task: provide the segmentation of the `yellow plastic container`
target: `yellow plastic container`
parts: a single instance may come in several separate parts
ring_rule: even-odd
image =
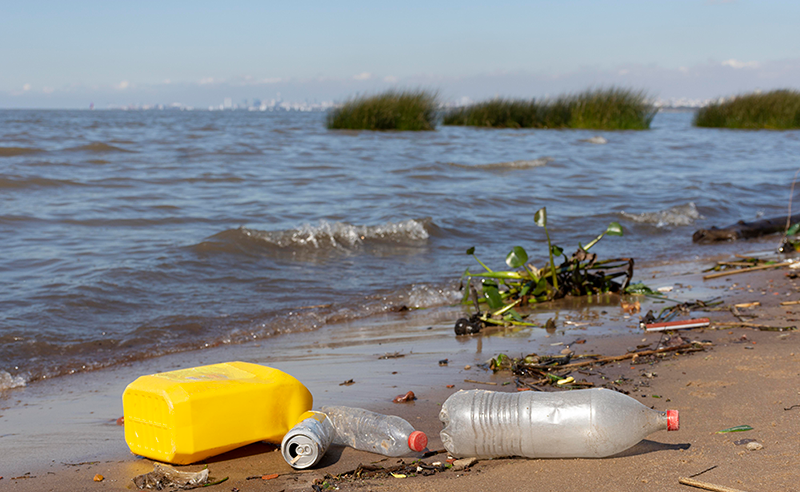
[[[123,406],[125,439],[133,453],[156,460],[176,464],[189,464],[258,441],[266,441],[279,444],[284,436],[298,421],[301,415],[312,408],[312,395],[305,386],[292,376],[276,369],[244,362],[229,362],[138,377],[123,393]]]

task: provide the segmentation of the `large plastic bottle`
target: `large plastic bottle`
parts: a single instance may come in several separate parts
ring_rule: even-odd
[[[319,409],[329,417],[336,433],[333,440],[333,444],[348,446],[357,449],[381,454],[394,457],[414,452],[422,451],[427,445],[428,438],[422,431],[416,431],[410,423],[400,417],[380,414],[362,409],[339,406],[330,406]]]
[[[123,395],[124,427],[125,439],[133,453],[159,461],[177,464],[189,464],[258,441],[278,443],[306,411],[312,408],[312,395],[300,381],[282,371],[256,364],[241,362],[230,362],[141,376],[128,385]]]
[[[656,430],[679,430],[678,412],[674,410],[663,412],[652,410],[626,395],[607,389],[587,389],[561,392],[531,392],[505,393],[480,390],[460,391],[450,396],[441,407],[440,419],[445,425],[440,437],[448,452],[455,457],[472,457],[485,458],[517,456],[535,458],[597,458],[611,456],[631,447]]]

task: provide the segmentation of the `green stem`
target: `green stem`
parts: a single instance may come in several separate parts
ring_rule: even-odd
[[[551,275],[555,291],[558,291],[558,285],[556,272],[554,264],[551,242],[547,228],[546,223],[544,227],[545,231],[548,245],[549,258],[550,262],[550,266],[552,274]]]

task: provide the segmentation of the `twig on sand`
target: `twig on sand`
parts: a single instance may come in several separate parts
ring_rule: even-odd
[[[680,478],[679,483],[690,486],[712,491],[719,492],[745,492],[741,490],[699,481],[689,478]]]
[[[495,382],[488,382],[480,381],[469,379],[465,379],[464,382],[478,384],[492,385],[496,385],[499,383]]]
[[[689,352],[702,351],[706,348],[696,343],[689,343],[673,347],[664,347],[659,349],[628,353],[623,355],[617,356],[605,357],[597,359],[568,364],[556,367],[560,370],[572,368],[617,361],[658,354],[667,352],[680,351]]]
[[[793,262],[784,262],[767,265],[763,265],[735,270],[728,270],[707,275],[702,278],[706,280],[726,276],[766,269],[773,268],[788,266],[793,264]]]
[[[739,321],[740,322],[714,322],[714,327],[747,327],[757,329],[760,331],[791,331],[796,330],[796,326],[783,326],[783,327],[764,325],[758,324]]]

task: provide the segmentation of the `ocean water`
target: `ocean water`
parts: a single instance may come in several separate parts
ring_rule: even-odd
[[[458,282],[463,270],[479,266],[464,253],[472,245],[483,262],[500,269],[510,248],[521,244],[538,264],[545,262],[545,232],[534,224],[533,212],[546,205],[551,238],[568,252],[602,232],[610,221],[621,222],[626,236],[605,238],[592,250],[602,257],[634,257],[638,265],[679,262],[731,253],[739,245],[692,245],[691,234],[698,228],[786,214],[793,175],[800,165],[800,132],[735,131],[692,128],[691,113],[658,113],[650,131],[500,130],[442,127],[431,133],[326,131],[323,113],[167,111],[6,111],[0,113],[0,389],[157,355],[315,330],[327,325],[402,309],[442,306],[459,301]],[[774,248],[775,237],[756,242],[755,247]],[[601,135],[606,144],[586,141]]]

